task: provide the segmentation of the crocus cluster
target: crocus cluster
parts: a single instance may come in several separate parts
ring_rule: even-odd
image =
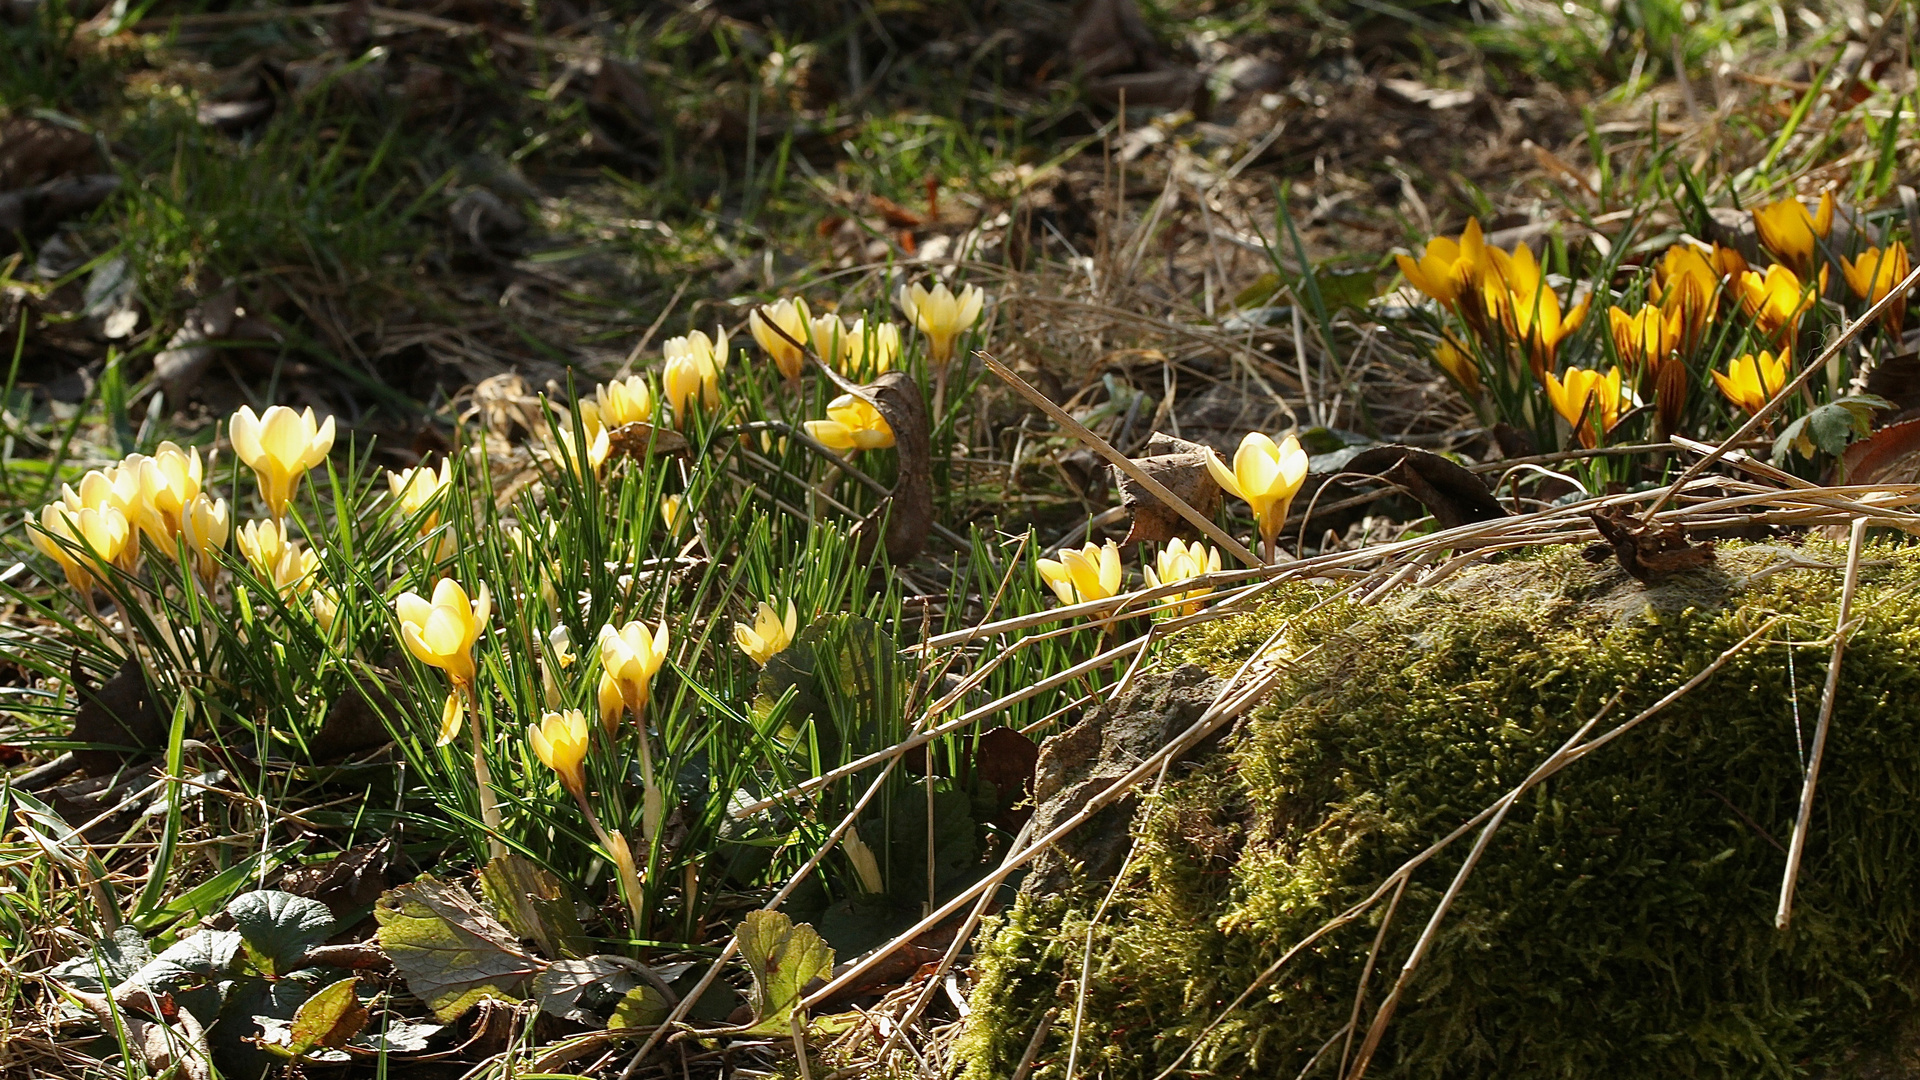
[[[1857,227],[1840,240],[1834,195],[1828,190],[1812,205],[1790,196],[1750,212],[1762,259],[1757,265],[1738,250],[1720,243],[1682,238],[1640,265],[1641,273],[1607,312],[1607,332],[1589,351],[1610,354],[1611,364],[1576,361],[1563,367],[1563,352],[1594,298],[1612,295],[1604,282],[1568,305],[1525,245],[1506,251],[1489,243],[1475,219],[1456,237],[1434,237],[1419,254],[1396,256],[1407,283],[1436,301],[1444,323],[1431,359],[1488,419],[1529,427],[1557,414],[1580,445],[1595,448],[1647,402],[1655,436],[1662,438],[1713,415],[1713,401],[1698,392],[1716,386],[1729,406],[1748,413],[1759,412],[1791,379],[1791,359],[1807,318],[1822,303],[1835,265],[1860,310],[1884,300],[1913,268],[1905,243],[1890,236],[1875,244]],[[1888,306],[1881,325],[1897,341],[1908,304]],[[1545,414],[1531,405],[1541,396],[1552,409]]]

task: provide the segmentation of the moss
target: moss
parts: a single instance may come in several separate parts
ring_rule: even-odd
[[[1211,1075],[1296,1076],[1346,1022],[1381,911],[1328,935],[1210,1034],[1202,1030],[1274,960],[1404,862],[1513,787],[1618,691],[1617,721],[1655,702],[1773,615],[1783,619],[1769,635],[1653,720],[1542,785],[1515,807],[1453,907],[1369,1074],[1381,1078],[1850,1076],[1865,1068],[1861,1049],[1891,1044],[1920,991],[1920,865],[1920,551],[1880,548],[1855,600],[1862,624],[1849,646],[1791,930],[1776,932],[1772,919],[1801,782],[1801,742],[1812,735],[1841,585],[1837,569],[1766,570],[1788,559],[1843,561],[1838,549],[1812,542],[1804,550],[1757,546],[1724,551],[1716,569],[1649,591],[1566,550],[1505,562],[1373,609],[1341,604],[1304,585],[1275,597],[1267,609],[1175,638],[1172,658],[1229,671],[1283,624],[1292,643],[1325,642],[1213,757],[1171,783],[1136,816],[1136,868],[1098,932],[1081,1047],[1081,1076],[1154,1077],[1199,1039],[1182,1068]],[[971,1080],[1009,1075],[1041,1016],[1056,1004],[1070,1018],[1087,926],[1084,900],[1023,898],[996,926],[980,959],[973,1017],[957,1048]],[[1382,946],[1366,1014],[1391,982],[1466,852],[1463,841],[1415,875]],[[1058,1023],[1038,1054],[1035,1078],[1061,1075],[1070,1024]],[[1337,1075],[1339,1046],[1307,1075]]]

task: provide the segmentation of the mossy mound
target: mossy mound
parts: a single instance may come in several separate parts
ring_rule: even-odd
[[[1625,696],[1596,733],[1656,702],[1772,616],[1782,621],[1705,684],[1635,730],[1556,776],[1517,803],[1455,903],[1367,1075],[1378,1078],[1906,1076],[1920,970],[1920,549],[1872,547],[1861,585],[1790,930],[1775,931],[1773,917],[1828,658],[1843,573],[1798,563],[1844,563],[1838,547],[1724,547],[1717,567],[1651,590],[1563,548],[1491,566],[1376,608],[1312,607],[1326,597],[1301,585],[1265,609],[1176,637],[1173,658],[1227,672],[1288,619],[1293,643],[1327,642],[1213,754],[1176,777],[1136,815],[1134,868],[1095,931],[1076,1075],[1154,1078],[1192,1047],[1175,1075],[1336,1077],[1360,975],[1385,905],[1323,939],[1211,1032],[1206,1027],[1283,952],[1365,895],[1405,861],[1506,793],[1619,691]],[[1091,882],[1068,895],[1025,897],[998,920],[978,961],[974,1011],[957,1050],[970,1080],[1011,1075],[1043,1015],[1059,1010],[1030,1073],[1039,1079],[1063,1073],[1090,916],[1107,884]],[[1360,1025],[1364,1028],[1472,843],[1470,835],[1417,872],[1383,941]]]

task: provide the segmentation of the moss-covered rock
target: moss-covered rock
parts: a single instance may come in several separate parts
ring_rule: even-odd
[[[1322,603],[1328,595],[1300,585],[1259,611],[1177,636],[1168,663],[1197,662],[1225,675],[1283,624],[1295,649],[1325,641],[1215,753],[1173,780],[1133,818],[1139,842],[1123,887],[1094,931],[1077,1075],[1154,1078],[1191,1048],[1176,1075],[1336,1077],[1361,972],[1385,906],[1323,938],[1211,1031],[1208,1026],[1282,953],[1377,886],[1391,871],[1510,790],[1619,691],[1625,695],[1598,731],[1654,703],[1771,617],[1780,622],[1694,693],[1531,792],[1515,806],[1451,910],[1368,1075],[1379,1078],[1907,1076],[1904,1031],[1920,982],[1920,550],[1873,548],[1861,584],[1791,929],[1776,932],[1773,917],[1838,607],[1843,551],[1816,543],[1723,549],[1718,567],[1651,590],[1563,549],[1503,562],[1374,608]],[[974,1010],[958,1050],[970,1080],[1010,1075],[1044,1014],[1059,1010],[1034,1059],[1034,1078],[1062,1075],[1090,920],[1104,883],[1025,898],[999,918],[978,961]],[[1380,948],[1362,1030],[1470,847],[1470,836],[1419,870]]]

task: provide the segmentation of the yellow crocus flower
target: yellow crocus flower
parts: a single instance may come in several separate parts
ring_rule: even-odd
[[[338,621],[339,601],[338,593],[330,587],[323,586],[312,590],[308,597],[308,606],[325,637],[332,638]]]
[[[276,520],[262,519],[241,524],[235,538],[242,555],[258,575],[265,577],[270,575],[290,541],[288,534]]]
[[[684,501],[682,495],[666,495],[661,501],[660,508],[662,519],[667,531],[670,535],[677,532],[683,513]]]
[[[1761,243],[1771,252],[1803,276],[1810,274],[1814,264],[1817,241],[1830,235],[1834,213],[1833,195],[1831,190],[1822,193],[1816,211],[1810,214],[1800,199],[1791,197],[1751,211]]]
[[[1889,243],[1885,249],[1867,247],[1856,261],[1841,257],[1842,272],[1851,290],[1870,305],[1877,303],[1912,271],[1910,256],[1905,244],[1897,240]],[[1892,337],[1898,338],[1904,319],[1906,303],[1900,302],[1889,307],[1882,315],[1883,324]]]
[[[316,552],[302,549],[298,544],[289,542],[280,552],[275,562],[264,573],[282,599],[290,600],[300,597],[310,590],[317,575],[319,560]]]
[[[412,467],[397,473],[389,471],[387,477],[390,493],[404,514],[410,518],[418,516],[440,492],[451,486],[451,460],[443,460],[437,472],[425,465]],[[436,514],[422,522],[422,531],[430,530],[438,522]]]
[[[749,314],[749,330],[754,339],[768,354],[784,377],[790,380],[798,379],[804,367],[804,346],[809,341],[811,314],[804,298],[792,298],[756,308]]]
[[[847,336],[847,328],[838,315],[831,312],[811,316],[807,323],[807,334],[801,339],[811,342],[815,354],[821,361],[837,370],[843,370],[842,355]]]
[[[901,286],[897,293],[896,302],[911,324],[928,338],[930,356],[936,364],[945,364],[950,360],[955,340],[978,320],[983,310],[984,292],[975,286],[964,286],[956,295],[943,283],[938,283],[930,290],[915,283]]]
[[[1156,565],[1143,567],[1147,586],[1153,587],[1191,580],[1221,570],[1221,555],[1217,548],[1196,542],[1188,544],[1175,537],[1156,556]],[[1169,609],[1168,614],[1172,616],[1192,615],[1200,609],[1200,600],[1213,591],[1211,587],[1203,587],[1162,598],[1169,601],[1188,601],[1178,607]]]
[[[140,457],[137,466],[128,470],[137,473],[139,494],[134,523],[169,558],[175,553],[174,538],[180,531],[183,511],[200,494],[203,468],[197,448],[186,451],[169,441],[161,443],[153,457]]]
[[[638,718],[644,713],[652,679],[664,664],[669,648],[669,630],[664,621],[653,631],[636,619],[617,628],[610,624],[601,627],[597,638],[602,670],[618,685],[624,705]]]
[[[1435,364],[1452,377],[1469,399],[1478,393],[1481,385],[1478,366],[1466,348],[1450,334],[1446,334],[1436,347],[1432,355]]]
[[[901,336],[898,326],[890,322],[881,322],[870,327],[864,317],[849,325],[840,343],[838,369],[845,375],[864,378],[891,370],[901,349]]]
[[[1679,310],[1668,311],[1652,304],[1646,304],[1634,315],[1615,305],[1609,308],[1610,329],[1619,356],[1637,378],[1640,373],[1656,371],[1682,347],[1683,312]]]
[[[895,442],[894,435],[886,420],[872,404],[851,394],[842,394],[828,404],[828,419],[804,422],[808,434],[831,449],[844,453],[891,447]]]
[[[1746,261],[1734,250],[1714,246],[1710,255],[1688,244],[1673,244],[1655,267],[1648,285],[1648,298],[1680,321],[1683,331],[1682,351],[1691,352],[1715,314],[1722,283],[1729,275],[1724,266],[1743,273]]]
[[[1760,411],[1780,390],[1787,382],[1791,356],[1784,349],[1777,358],[1771,352],[1763,351],[1757,355],[1745,354],[1730,361],[1726,375],[1716,370],[1711,373],[1718,387],[1731,403],[1751,415]]]
[[[29,535],[35,547],[59,565],[75,591],[85,598],[89,596],[96,577],[92,564],[95,558],[104,563],[117,563],[132,540],[132,528],[125,514],[115,507],[69,509],[61,502],[43,507],[37,524],[29,521]]]
[[[450,577],[438,581],[430,601],[409,590],[395,599],[395,609],[400,621],[403,644],[422,663],[444,670],[456,686],[464,689],[471,686],[476,673],[472,649],[490,617],[491,599],[487,584],[481,583],[477,597],[470,600],[466,591]]]
[[[650,384],[641,375],[631,375],[623,379],[613,380],[597,386],[593,403],[596,424],[611,429],[639,422],[651,422],[654,409],[654,398]],[[583,426],[590,429],[594,425],[586,423],[587,417],[583,414]]]
[[[1458,312],[1460,298],[1477,286],[1487,251],[1478,218],[1471,218],[1460,238],[1436,237],[1429,240],[1423,253],[1418,259],[1399,253],[1394,257],[1402,273],[1411,284],[1445,306]]]
[[[528,739],[537,758],[555,773],[566,790],[577,798],[583,797],[586,783],[584,762],[590,743],[590,734],[586,719],[580,709],[569,709],[545,713],[538,725],[528,725]]]
[[[759,666],[764,667],[772,657],[787,648],[797,632],[797,612],[790,598],[786,603],[784,617],[776,612],[770,603],[762,602],[757,607],[753,625],[736,622],[733,627],[734,639],[740,650]]]
[[[584,456],[584,464],[598,476],[611,452],[611,441],[608,429],[596,419],[595,423],[583,425],[587,445]],[[576,446],[574,433],[570,425],[557,427],[560,455],[567,468],[576,475],[581,475],[583,456]]]
[[[1492,270],[1482,275],[1483,300],[1488,311],[1497,314],[1511,337],[1522,345],[1537,377],[1552,369],[1559,344],[1583,323],[1591,297],[1584,298],[1563,314],[1559,299],[1545,280],[1544,274],[1530,248],[1522,244],[1509,253],[1498,248],[1488,248]]]
[[[1792,344],[1800,317],[1814,305],[1816,298],[1815,291],[1804,286],[1799,276],[1782,264],[1775,264],[1768,267],[1764,275],[1753,271],[1744,272],[1739,279],[1741,301],[1761,332],[1785,344]]]
[[[1309,467],[1308,456],[1296,437],[1289,435],[1279,444],[1263,433],[1250,431],[1239,444],[1231,470],[1217,452],[1209,451],[1207,461],[1209,472],[1222,489],[1249,504],[1269,558],[1292,501],[1303,485]]]
[[[318,423],[311,407],[300,413],[276,404],[257,417],[250,406],[243,406],[230,418],[229,436],[237,456],[256,473],[262,496],[274,517],[283,517],[303,475],[324,460],[334,441],[335,425],[332,415]]]
[[[1062,603],[1066,605],[1109,598],[1120,592],[1123,576],[1119,553],[1116,542],[1110,540],[1102,547],[1090,542],[1078,550],[1069,548],[1061,551],[1059,560],[1043,558],[1036,560],[1036,567],[1044,582],[1052,588]]]
[[[1632,408],[1635,402],[1632,393],[1624,386],[1621,369],[1617,365],[1604,374],[1596,370],[1573,367],[1567,371],[1563,381],[1549,372],[1545,380],[1548,397],[1558,413],[1573,427],[1583,447],[1595,447],[1599,436],[1611,431],[1618,423],[1624,411]]]
[[[611,735],[617,732],[621,718],[625,708],[625,700],[619,682],[606,672],[602,671],[597,681],[596,700],[599,717],[604,729]]]
[[[711,409],[718,405],[719,375],[728,362],[727,339],[724,329],[717,328],[713,339],[697,329],[685,336],[668,339],[662,346],[665,363],[662,379],[663,394],[677,426],[683,426],[692,409],[698,405]]]
[[[203,581],[211,582],[219,570],[215,552],[224,549],[231,531],[231,522],[228,504],[224,498],[210,501],[203,491],[189,504],[181,518],[181,533],[195,560],[195,569]]]

